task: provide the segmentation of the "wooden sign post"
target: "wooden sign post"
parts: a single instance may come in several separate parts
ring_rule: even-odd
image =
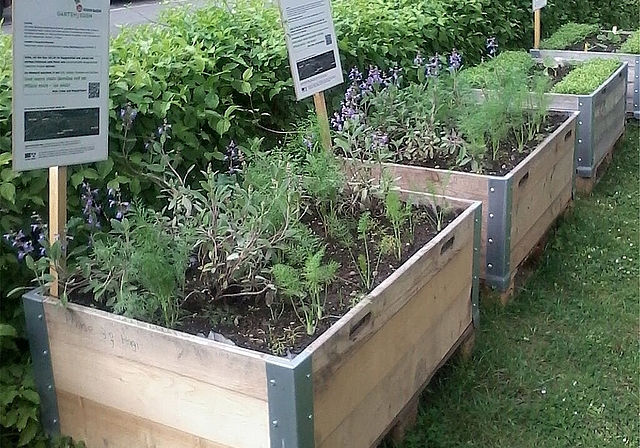
[[[49,168],[49,240],[50,244],[54,244],[59,239],[64,246],[65,231],[67,220],[67,167],[54,166]],[[59,279],[58,267],[64,268],[64,264],[60,266],[56,266],[52,264],[50,270],[53,279],[50,288],[50,295],[56,298],[60,295],[58,278]],[[64,258],[59,262],[64,263]]]
[[[547,0],[533,0],[534,24],[534,48],[538,49],[540,45],[541,35],[541,9],[547,5]]]
[[[321,142],[322,145],[325,150],[330,151],[332,147],[331,137],[330,133],[329,120],[325,100],[324,92],[319,92],[314,95],[314,103],[319,127]]]

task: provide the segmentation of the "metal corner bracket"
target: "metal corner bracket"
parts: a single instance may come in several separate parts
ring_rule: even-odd
[[[486,267],[486,285],[505,291],[510,282],[510,255],[512,192],[513,177],[509,176],[505,178],[490,178],[489,183],[487,221]]]
[[[576,130],[576,152],[575,156],[576,160],[576,172],[578,176],[590,178],[594,175],[594,158],[592,117],[593,97],[582,95],[578,97],[578,109],[580,113],[577,119]]]
[[[36,386],[41,402],[41,420],[46,433],[50,436],[56,436],[60,434],[60,427],[58,406],[51,359],[48,334],[43,303],[45,298],[37,291],[31,291],[23,295],[23,303],[26,321],[26,326],[33,366]]]
[[[314,448],[313,384],[312,379],[312,355],[304,352],[291,361],[285,360],[280,361],[274,358],[267,360],[266,367],[268,395],[270,448]]]
[[[472,306],[472,320],[475,329],[479,328],[480,322],[480,309],[479,305],[480,283],[481,244],[482,232],[482,203],[479,204],[474,213],[474,229],[473,250],[472,275],[473,275],[472,282],[471,300]]]

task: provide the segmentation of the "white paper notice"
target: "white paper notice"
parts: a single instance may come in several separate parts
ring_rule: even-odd
[[[14,52],[13,71],[13,169],[19,171],[58,166],[64,166],[104,160],[108,157],[109,31],[109,0],[18,0],[13,3],[13,46]]]
[[[297,98],[301,100],[342,83],[343,77],[335,31],[331,14],[330,0],[280,0],[279,3],[283,25],[285,31],[291,69]]]
[[[533,0],[533,11],[535,11],[541,9],[546,6],[547,6],[547,0]]]

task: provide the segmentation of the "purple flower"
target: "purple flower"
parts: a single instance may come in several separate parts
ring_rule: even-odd
[[[487,39],[486,43],[486,47],[488,55],[493,58],[497,55],[498,49],[498,42],[496,37],[491,37]]]
[[[441,65],[439,55],[436,53],[435,55],[429,58],[429,62],[425,67],[425,78],[431,78],[436,77],[440,74]]]
[[[357,67],[353,67],[350,72],[349,75],[349,80],[354,81],[361,81],[362,79],[362,74],[358,69]]]
[[[384,133],[380,131],[376,131],[372,136],[371,138],[372,146],[372,150],[374,150],[383,149],[387,147],[389,143],[389,139],[388,134]]]
[[[47,225],[43,223],[39,215],[34,213],[31,217],[31,221],[26,232],[22,229],[12,232],[7,233],[3,235],[3,240],[15,250],[18,258],[21,262],[28,254],[35,254],[39,257],[45,255],[44,242],[46,238]]]
[[[240,171],[241,166],[243,161],[243,156],[238,145],[232,139],[229,144],[226,146],[223,160],[226,164],[228,169],[228,174],[234,174]]]
[[[449,68],[451,71],[455,71],[459,70],[462,65],[462,55],[454,48],[451,53],[448,60],[449,64]]]
[[[126,130],[130,130],[131,129],[136,118],[138,113],[137,109],[132,107],[131,103],[127,103],[126,107],[120,109],[120,118]]]
[[[413,64],[416,66],[421,67],[424,63],[424,57],[420,54],[422,53],[418,52],[415,57],[413,61]]]

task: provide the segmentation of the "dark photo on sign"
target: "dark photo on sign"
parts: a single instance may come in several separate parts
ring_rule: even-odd
[[[25,112],[25,141],[35,141],[98,135],[100,130],[99,126],[100,108],[83,108],[81,109],[73,109],[30,111]]]
[[[301,81],[305,80],[314,76],[328,71],[337,67],[334,52],[331,50],[319,55],[303,60],[297,62],[298,73]]]

